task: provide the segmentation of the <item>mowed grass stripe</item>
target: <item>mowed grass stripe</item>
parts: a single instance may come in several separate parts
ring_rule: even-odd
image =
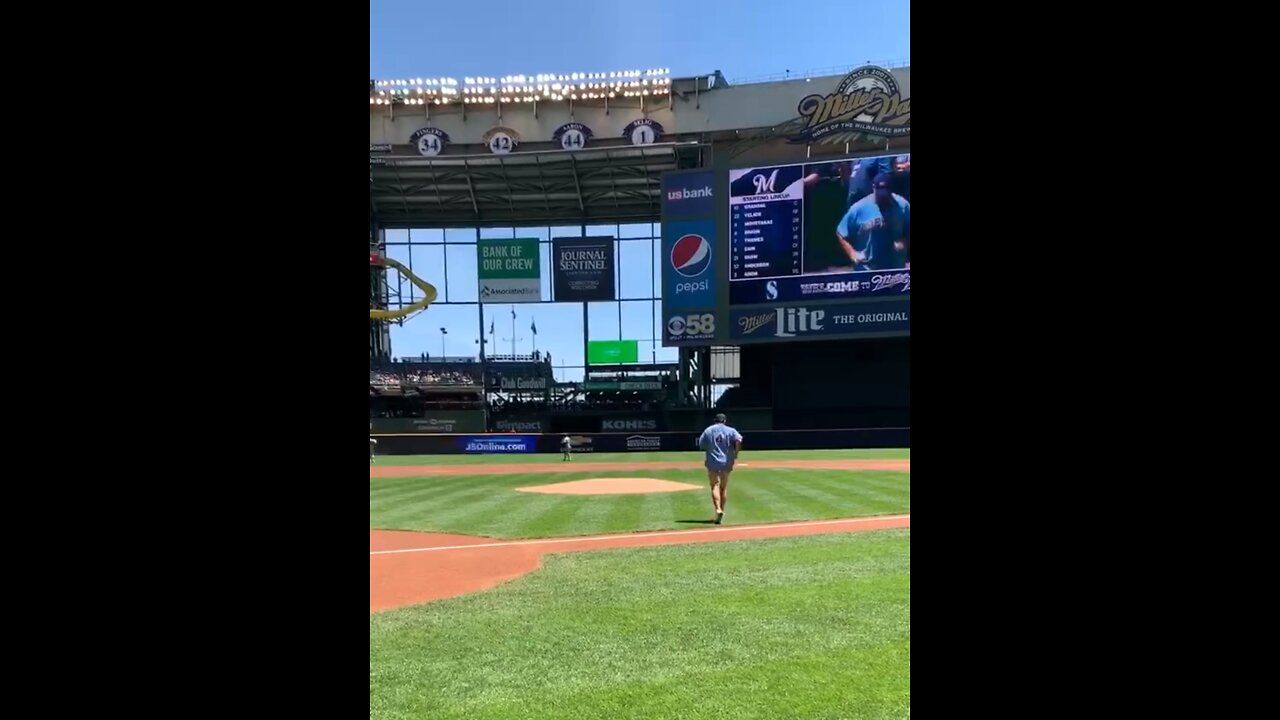
[[[909,530],[551,555],[539,572],[481,594],[370,616],[370,718],[621,718],[716,720],[727,718],[901,718],[909,715]]]
[[[832,504],[819,502],[799,491],[799,484],[806,471],[784,470],[770,470],[766,481],[735,482],[741,478],[731,478],[729,489],[732,504],[736,483],[738,496],[746,494],[770,510],[771,514],[780,514],[785,517],[801,517],[806,518],[819,517],[832,510]]]
[[[536,537],[554,535],[556,530],[572,526],[581,498],[564,495],[532,495],[532,500],[527,502],[527,507],[521,510],[521,519],[513,526],[513,537]]]
[[[868,507],[890,508],[905,511],[910,508],[910,493],[909,478],[906,474],[880,471],[859,471],[855,472],[833,473],[813,478],[808,484],[816,490],[843,496]]]
[[[380,504],[387,505],[403,499],[414,498],[427,494],[443,499],[448,499],[458,494],[466,492],[474,488],[474,483],[469,483],[466,478],[446,477],[436,478],[414,478],[402,480],[394,485],[370,485],[371,496]]]
[[[635,495],[609,496],[610,503],[601,521],[604,528],[644,528],[646,521],[644,510],[646,503],[646,498],[658,498],[671,495],[668,493],[655,493],[647,495]],[[656,504],[649,506],[650,518],[670,517],[670,508],[658,508]]]
[[[851,482],[841,487],[835,487],[825,490],[818,482],[819,476],[806,477],[804,482],[788,482],[787,489],[811,501],[814,517],[836,517],[848,515],[858,515],[882,512],[886,507],[895,507],[895,502],[883,493],[872,492],[858,482]]]
[[[512,523],[511,512],[519,512],[530,496],[515,492],[496,477],[476,476],[470,479],[476,481],[476,495],[470,496],[469,502],[439,506],[432,514],[431,522],[451,532],[489,536],[495,522],[500,520],[508,524]],[[511,475],[502,479],[512,481],[514,485],[535,484],[529,475]]]
[[[459,484],[443,492],[435,484],[421,481],[415,493],[394,498],[392,502],[379,506],[376,513],[371,515],[371,526],[387,529],[428,529],[450,514],[475,506],[496,491],[496,482],[473,477],[466,480],[481,480],[468,484]],[[378,522],[372,521],[375,516]]]

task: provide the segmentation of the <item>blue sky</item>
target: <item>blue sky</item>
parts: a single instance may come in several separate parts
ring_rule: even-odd
[[[370,77],[376,79],[427,76],[452,76],[587,72],[668,67],[675,76],[700,74],[720,69],[728,80],[873,61],[910,58],[910,0],[812,0],[795,4],[769,0],[564,0],[544,3],[509,0],[490,0],[478,3],[453,0],[370,0]]]
[[[910,58],[909,0],[817,0],[789,6],[776,0],[630,0],[561,0],[552,4],[493,0],[485,3],[435,2],[428,0],[370,0],[370,78],[423,77],[588,72],[666,67],[676,76],[722,71],[728,80]],[[449,304],[437,304],[391,331],[394,356],[441,353],[442,327],[447,355],[477,355],[480,311],[474,303],[477,293],[475,246],[456,243],[475,238],[475,230],[415,231],[413,248],[391,244],[408,240],[408,231],[388,231],[388,255],[412,265],[415,273],[448,294]],[[660,348],[650,302],[640,298],[658,294],[652,238],[660,227],[656,224],[587,227],[587,234],[619,236],[619,303],[593,303],[587,308],[591,339],[641,339],[641,359],[675,363],[677,350]],[[551,352],[556,365],[584,364],[582,304],[527,304],[515,306],[517,352],[530,352],[534,342],[530,321],[538,322],[537,349]],[[499,352],[511,352],[511,305],[485,306],[484,333],[494,319]],[[543,228],[515,229],[515,237],[549,238],[581,234],[581,228]],[[481,237],[512,237],[513,228],[481,229]],[[581,370],[557,371],[560,379],[581,379]],[[549,268],[544,248],[543,279],[546,300]]]

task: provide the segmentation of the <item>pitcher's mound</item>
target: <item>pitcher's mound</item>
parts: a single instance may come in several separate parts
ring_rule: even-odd
[[[584,495],[609,495],[672,492],[699,489],[698,485],[648,478],[589,478],[589,479],[535,486],[516,488],[520,492],[548,494]]]

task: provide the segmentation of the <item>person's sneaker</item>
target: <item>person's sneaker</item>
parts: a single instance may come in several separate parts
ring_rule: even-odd
[[[720,525],[722,521],[724,513],[723,510],[717,510],[716,513],[715,525]]]

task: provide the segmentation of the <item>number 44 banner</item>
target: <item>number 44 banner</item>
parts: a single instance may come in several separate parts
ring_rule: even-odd
[[[593,137],[593,133],[591,129],[582,123],[572,122],[559,127],[553,135],[553,142],[562,149],[568,151],[580,150],[586,147]]]

